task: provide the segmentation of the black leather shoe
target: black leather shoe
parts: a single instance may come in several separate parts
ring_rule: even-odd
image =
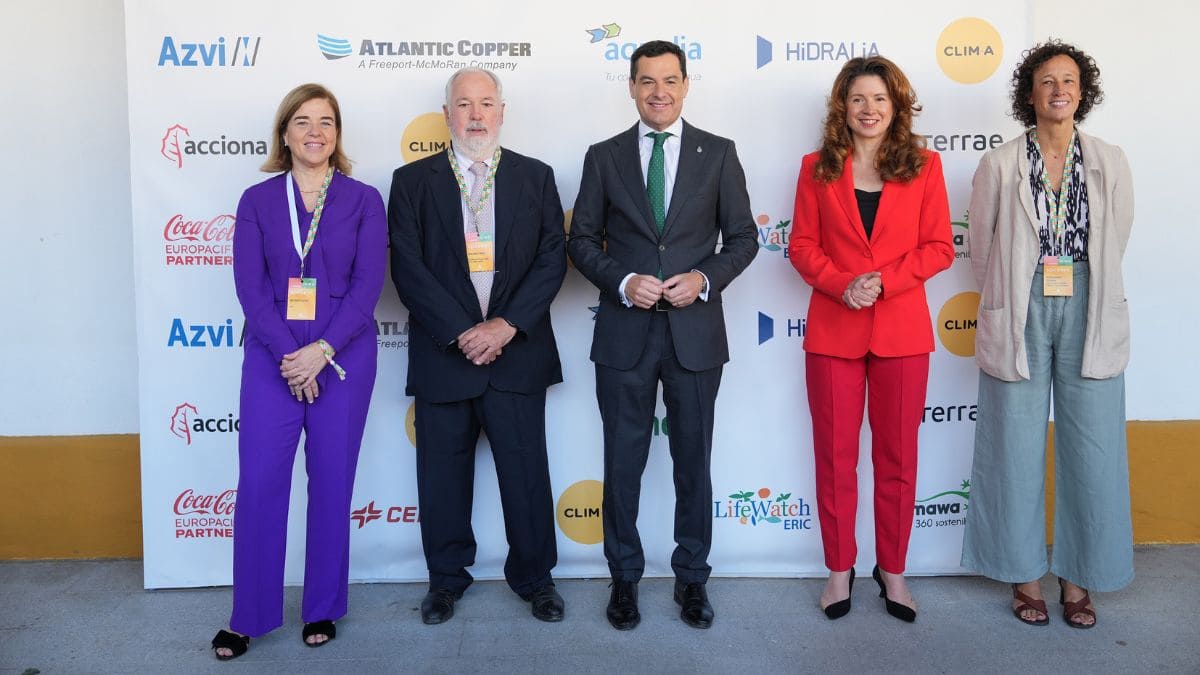
[[[564,618],[564,602],[562,598],[557,592],[553,583],[548,583],[528,596],[524,596],[525,600],[531,603],[531,609],[533,617],[546,622],[558,622]]]
[[[692,583],[684,584],[676,582],[673,599],[682,607],[680,617],[686,623],[694,628],[706,629],[711,626],[714,618],[714,611],[708,599],[705,584],[701,583]]]
[[[885,599],[885,608],[888,614],[903,621],[911,623],[915,621],[917,615],[915,610],[897,601],[893,601],[886,593],[886,587],[880,573],[880,569],[877,564],[872,571],[872,576],[877,583],[880,589],[880,597]]]
[[[635,628],[640,622],[640,614],[637,603],[638,593],[637,582],[627,581],[614,581],[611,585],[612,590],[606,612],[609,623],[617,630],[629,630]]]
[[[423,599],[421,605],[421,615],[423,623],[430,625],[439,624],[449,620],[454,615],[454,602],[462,596],[461,592],[455,592],[448,589],[440,588],[430,590]]]
[[[849,595],[846,599],[834,602],[823,608],[824,613],[829,619],[835,620],[847,615],[851,608],[851,598]],[[852,593],[854,583],[856,574],[854,567],[851,566],[849,580],[849,593]]]

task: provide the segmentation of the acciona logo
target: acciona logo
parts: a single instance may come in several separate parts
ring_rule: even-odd
[[[202,138],[193,138],[191,131],[184,125],[177,123],[168,127],[161,139],[159,151],[163,158],[175,164],[177,169],[182,169],[187,157],[200,157],[208,159],[226,159],[244,156],[267,156],[267,145],[264,140],[242,139],[232,139],[223,134],[218,134],[215,138],[210,134]]]

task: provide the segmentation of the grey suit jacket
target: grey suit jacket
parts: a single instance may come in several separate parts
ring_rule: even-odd
[[[982,371],[1007,382],[1030,378],[1024,335],[1030,292],[1040,253],[1038,230],[1028,178],[1030,170],[1023,134],[984,155],[975,173],[969,209],[969,243],[972,269],[981,292],[976,334],[976,358]],[[1122,373],[1129,360],[1130,323],[1121,266],[1134,214],[1133,185],[1129,163],[1120,148],[1078,131],[1085,170],[1089,209],[1089,295],[1081,377],[1096,379],[1112,378]]]
[[[722,308],[722,290],[750,264],[759,249],[744,176],[733,142],[698,129],[685,122],[680,137],[680,157],[663,233],[659,235],[652,216],[638,153],[637,125],[589,148],[584,161],[581,184],[573,213],[567,248],[576,267],[600,290],[600,306],[596,320],[591,356],[593,362],[618,369],[632,368],[639,358],[654,311],[625,306],[619,299],[619,284],[630,273],[670,276],[695,269],[707,276],[710,285],[708,299],[668,313],[677,358],[682,367],[699,372],[728,362],[728,347]]]

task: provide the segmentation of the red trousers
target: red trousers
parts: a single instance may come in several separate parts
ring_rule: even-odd
[[[898,575],[904,571],[914,512],[917,465],[918,432],[924,408],[930,355],[926,354],[888,358],[869,354],[859,359],[849,359],[806,353],[806,380],[813,432],[818,512],[826,565],[831,571],[847,571],[856,561],[855,523],[858,498],[857,466],[859,455],[859,439],[866,400],[872,439],[876,557],[881,570]]]

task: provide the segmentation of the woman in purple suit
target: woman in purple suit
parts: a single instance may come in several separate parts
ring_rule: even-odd
[[[302,615],[304,644],[315,648],[336,637],[334,622],[346,613],[349,555],[349,512],[358,453],[376,373],[376,342],[373,312],[381,291],[386,262],[387,230],[383,201],[375,188],[349,178],[350,167],[341,145],[342,120],[336,98],[320,84],[304,84],[287,93],[275,116],[271,154],[262,171],[282,173],[247,189],[239,202],[233,246],[235,286],[246,320],[240,401],[239,480],[234,532],[233,609],[228,630],[220,630],[211,643],[218,659],[227,660],[244,654],[251,638],[263,635],[283,624],[283,583],[287,514],[293,463],[301,431],[306,432],[305,461],[308,477],[307,532]]]

